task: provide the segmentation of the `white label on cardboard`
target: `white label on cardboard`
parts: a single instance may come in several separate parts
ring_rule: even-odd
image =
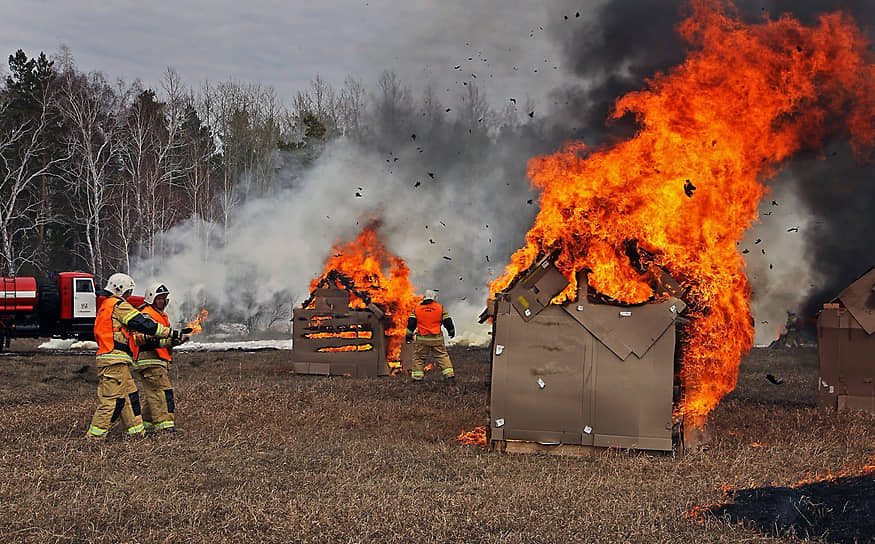
[[[829,393],[832,394],[834,393],[834,386],[829,386]]]
[[[529,309],[525,309],[524,314],[527,317],[531,316],[531,310]]]
[[[676,305],[672,305],[669,309],[671,313],[676,313],[677,310]]]
[[[548,261],[544,261],[541,266],[545,269],[549,267],[550,266],[550,262]]]
[[[500,419],[496,419],[495,422],[496,427],[501,427],[503,426],[505,421],[504,420],[503,418],[498,418]]]
[[[592,432],[592,428],[588,425],[584,427],[584,433],[589,434]]]
[[[583,311],[584,309],[585,308],[581,305],[578,305],[577,307],[577,311]]]
[[[630,311],[620,311],[619,314],[620,317],[630,317],[632,314],[632,312]]]
[[[496,349],[495,351],[496,355],[501,355],[502,351],[503,353],[504,346],[500,344],[498,344],[497,346],[496,344]]]
[[[542,378],[538,378],[537,383],[540,388],[543,389],[545,386],[546,385]]]

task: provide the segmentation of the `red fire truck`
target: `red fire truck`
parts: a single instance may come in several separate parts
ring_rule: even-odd
[[[0,350],[9,347],[11,337],[61,337],[93,340],[93,329],[98,303],[93,275],[80,272],[62,272],[45,281],[38,281],[33,277],[0,277]],[[136,305],[142,303],[142,297],[130,297],[129,301]]]

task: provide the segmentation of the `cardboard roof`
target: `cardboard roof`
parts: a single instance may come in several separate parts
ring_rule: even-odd
[[[872,268],[843,291],[838,297],[841,302],[850,312],[853,316],[862,326],[869,335],[875,332],[875,268]]]
[[[562,305],[566,312],[583,326],[618,357],[624,361],[632,352],[641,359],[672,324],[677,316],[687,307],[681,299],[671,297],[664,301],[625,307],[623,306],[590,303],[583,300]]]

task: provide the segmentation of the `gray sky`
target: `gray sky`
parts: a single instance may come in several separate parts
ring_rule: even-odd
[[[22,47],[30,57],[44,51],[52,55],[63,44],[69,47],[78,66],[82,71],[102,70],[110,79],[139,80],[155,88],[167,66],[175,68],[187,83],[197,89],[204,80],[258,82],[275,87],[281,98],[289,99],[318,74],[338,88],[351,73],[371,89],[382,69],[394,69],[410,84],[431,81],[448,93],[460,91],[462,81],[476,79],[492,102],[503,102],[508,95],[541,99],[564,77],[554,46],[542,30],[564,13],[556,2],[539,3],[517,0],[330,0],[308,1],[250,0],[245,2],[224,0],[149,1],[47,0],[25,2],[0,0],[0,52],[5,56]]]

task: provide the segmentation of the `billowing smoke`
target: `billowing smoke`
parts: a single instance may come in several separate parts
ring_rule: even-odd
[[[412,281],[420,291],[437,287],[462,331],[482,334],[473,324],[487,296],[486,283],[501,273],[511,253],[520,246],[537,210],[524,171],[531,156],[552,151],[567,139],[582,139],[589,145],[604,145],[634,134],[635,122],[626,118],[606,124],[605,120],[617,97],[646,85],[646,78],[679,64],[687,53],[674,28],[689,10],[685,3],[642,0],[604,0],[596,3],[559,0],[532,9],[526,2],[466,4],[463,10],[448,7],[436,18],[377,39],[371,51],[374,79],[384,68],[395,70],[417,100],[428,86],[433,94],[431,111],[418,112],[415,126],[396,131],[378,123],[368,141],[336,140],[304,174],[284,173],[292,180],[282,189],[245,203],[235,211],[231,228],[205,250],[203,227],[196,219],[165,234],[172,251],[158,262],[139,261],[134,271],[142,282],[153,268],[174,288],[179,319],[205,305],[223,319],[244,321],[258,315],[262,325],[287,319],[291,305],[303,301],[310,280],[319,273],[333,241],[354,239],[364,221],[378,215],[388,247],[409,262]],[[875,198],[871,166],[861,166],[839,142],[820,154],[793,160],[771,183],[771,192],[761,206],[760,220],[740,246],[747,258],[758,343],[767,343],[780,333],[788,310],[802,310],[807,320],[819,306],[873,264],[870,205]],[[875,24],[875,5],[865,0],[741,1],[735,4],[749,21],[788,12],[808,23],[825,10],[847,9],[865,30]],[[490,120],[477,116],[488,105]]]
[[[771,192],[762,203],[759,223],[755,224],[739,248],[746,251],[747,271],[753,288],[752,307],[757,330],[755,343],[767,344],[783,331],[788,311],[800,312],[808,325],[812,327],[817,310],[875,263],[874,241],[870,233],[875,229],[874,217],[866,211],[875,203],[872,165],[855,160],[847,146],[835,141],[825,149],[792,160],[770,184]],[[555,114],[573,134],[592,144],[607,143],[635,132],[634,122],[627,119],[607,125],[603,121],[617,97],[645,86],[647,78],[660,71],[665,71],[684,60],[684,46],[674,29],[690,8],[687,3],[615,0],[580,10],[581,18],[554,20],[549,29],[564,53],[564,62],[580,79],[574,85],[554,90],[557,107]],[[807,24],[815,22],[818,14],[840,10],[850,13],[870,38],[875,28],[875,3],[864,0],[814,0],[802,3],[791,0],[738,0],[734,4],[744,19],[753,22],[787,13]],[[568,0],[559,11],[575,11],[579,4]]]

